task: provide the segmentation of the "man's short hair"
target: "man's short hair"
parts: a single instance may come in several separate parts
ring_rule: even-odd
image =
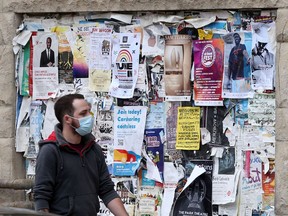
[[[57,119],[60,123],[62,126],[63,122],[63,119],[64,115],[69,114],[67,115],[73,116],[74,110],[74,108],[73,103],[75,99],[85,99],[83,95],[81,94],[70,94],[63,96],[57,100],[54,106],[54,109],[55,115]]]
[[[233,38],[237,37],[241,38],[239,34],[240,33],[234,33],[233,36]]]

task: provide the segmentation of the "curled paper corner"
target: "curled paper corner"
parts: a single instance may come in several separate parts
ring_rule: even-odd
[[[146,178],[154,180],[158,182],[163,183],[158,167],[156,165],[147,154],[145,150],[142,150],[143,157],[145,157],[147,165],[147,173]]]
[[[212,147],[211,152],[211,156],[215,156],[217,158],[222,158],[223,153],[224,151],[224,147]]]
[[[263,171],[265,175],[266,173],[267,175],[267,173],[269,170],[269,160],[264,151],[263,149],[258,156],[264,165]]]
[[[184,187],[183,188],[182,192],[197,178],[201,175],[206,172],[206,171],[204,167],[200,167],[197,165],[196,165],[188,178],[186,183]]]
[[[210,142],[211,140],[210,132],[205,128],[200,128],[201,136],[202,145],[204,145]]]

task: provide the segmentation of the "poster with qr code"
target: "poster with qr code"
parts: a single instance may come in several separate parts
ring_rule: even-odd
[[[113,174],[116,176],[127,176],[134,175],[139,165],[141,158],[141,152],[144,136],[144,132],[146,120],[147,107],[135,106],[125,106],[121,107],[117,106],[114,109],[114,153]]]

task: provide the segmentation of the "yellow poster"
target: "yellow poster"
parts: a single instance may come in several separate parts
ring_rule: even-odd
[[[176,149],[183,150],[199,150],[200,146],[200,107],[178,107],[178,113],[177,130],[176,145]]]
[[[111,83],[111,70],[105,70],[89,69],[89,82],[88,87],[90,91],[107,92],[109,91],[109,87]]]

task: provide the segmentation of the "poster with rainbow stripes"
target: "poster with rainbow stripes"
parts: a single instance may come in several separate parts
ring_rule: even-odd
[[[112,74],[113,72],[112,78],[112,82],[109,89],[109,94],[114,97],[121,98],[133,98],[134,89],[137,81],[138,76],[139,62],[140,45],[141,33],[116,33],[112,35]]]

